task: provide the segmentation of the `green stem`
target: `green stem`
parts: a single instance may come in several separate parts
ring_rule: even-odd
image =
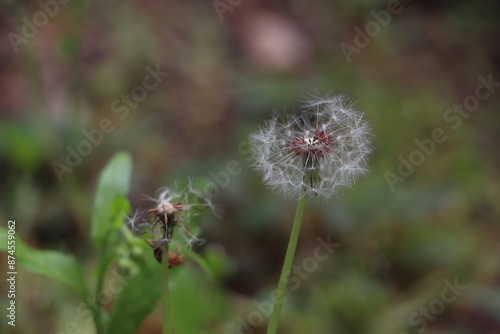
[[[92,315],[94,322],[95,327],[96,329],[96,333],[99,334],[103,333],[102,327],[101,322],[102,324],[101,318],[101,314],[97,311],[94,308],[90,303],[86,302],[85,302]]]
[[[268,324],[267,334],[275,334],[277,330],[279,321],[280,314],[287,285],[294,257],[300,231],[304,209],[306,201],[306,197],[304,194],[299,200],[297,205],[296,212],[292,229],[283,266],[278,286],[272,314]]]
[[[103,333],[103,315],[104,309],[103,311],[101,300],[98,296],[103,291],[105,272],[106,274],[106,269],[104,269],[102,273],[99,276],[97,281],[95,297],[97,309],[96,308],[94,314],[93,319],[94,317],[94,322],[96,329],[96,333],[99,334]],[[89,309],[94,310],[93,307]]]
[[[169,265],[168,254],[169,244],[167,241],[163,246],[161,277],[161,289],[162,311],[162,334],[174,334],[173,326],[170,301],[169,280]]]
[[[104,320],[105,312],[102,306],[102,298],[100,298],[100,294],[103,292],[104,288],[105,279],[107,270],[113,259],[112,254],[104,255],[107,254],[103,251],[107,248],[108,240],[106,237],[99,248],[102,250],[99,257],[103,259],[96,269],[97,273],[97,281],[95,291],[95,307],[89,307],[93,312],[93,316],[97,334],[101,334],[105,332],[105,325]]]

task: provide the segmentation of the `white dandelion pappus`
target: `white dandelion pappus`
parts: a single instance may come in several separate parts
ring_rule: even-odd
[[[213,203],[211,199],[207,196],[195,185],[193,180],[189,179],[186,187],[179,187],[175,183],[173,188],[165,187],[160,188],[157,192],[156,197],[145,196],[145,198],[155,203],[155,207],[150,209],[139,217],[129,218],[127,225],[138,235],[142,235],[146,240],[155,250],[161,246],[164,242],[172,243],[176,246],[183,246],[190,247],[196,244],[201,244],[205,241],[198,236],[199,232],[198,219],[203,208],[207,208],[211,209],[213,213],[218,214],[218,209]]]
[[[303,193],[309,195],[317,195],[328,199],[342,187],[349,187],[353,185],[356,177],[366,173],[366,160],[371,152],[370,141],[370,131],[367,123],[362,119],[362,115],[353,109],[352,103],[342,96],[329,96],[325,97],[310,97],[298,114],[293,114],[283,117],[275,116],[261,127],[258,132],[251,136],[251,144],[254,162],[253,167],[261,173],[266,184],[287,196],[298,196]]]

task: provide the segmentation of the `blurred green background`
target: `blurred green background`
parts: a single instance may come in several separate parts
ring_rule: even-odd
[[[499,3],[495,1],[402,1],[398,6],[392,1],[235,1],[72,1],[67,2],[1,1],[0,42],[0,222],[17,219],[17,235],[33,247],[59,250],[76,255],[84,264],[95,262],[93,251],[88,248],[90,216],[97,175],[114,152],[126,149],[134,159],[131,200],[135,207],[149,208],[142,195],[153,195],[157,189],[196,174],[220,184],[215,201],[225,211],[221,219],[209,219],[202,228],[206,244],[195,249],[205,255],[216,249],[225,265],[215,293],[203,285],[186,287],[195,298],[212,298],[205,308],[215,314],[205,333],[265,333],[265,325],[248,328],[258,308],[254,302],[266,300],[277,282],[296,204],[269,191],[249,166],[248,135],[276,111],[297,109],[305,95],[316,92],[345,94],[353,98],[373,128],[375,150],[370,162],[371,173],[331,201],[309,200],[295,263],[309,266],[298,287],[288,294],[282,317],[282,333],[500,333],[500,208],[500,160],[498,152],[500,137],[500,83]],[[73,294],[47,279],[21,269],[18,278],[18,325],[7,329],[13,333],[62,333],[69,311],[79,302]],[[327,259],[310,266],[319,238],[340,244]],[[437,127],[447,136],[428,156],[414,142],[428,140]],[[416,161],[413,173],[395,183],[387,180],[397,174],[402,159]],[[160,333],[159,311],[147,318],[139,333]],[[442,292],[455,282],[465,287],[450,303]],[[494,82],[485,98],[476,99],[478,85],[489,78]],[[463,103],[472,105],[470,115],[447,111]],[[67,161],[70,150],[85,151],[80,161]],[[85,146],[85,132],[94,132],[97,145]],[[158,84],[144,77],[159,68]],[[66,171],[56,172],[54,162],[68,166]],[[357,51],[346,56],[346,44]],[[114,129],[97,135],[99,127]],[[199,274],[192,263],[184,266]],[[2,301],[7,296],[2,282]]]

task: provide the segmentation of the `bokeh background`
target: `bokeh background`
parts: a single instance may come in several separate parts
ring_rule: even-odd
[[[0,224],[16,218],[18,236],[35,248],[59,250],[76,255],[84,264],[95,261],[89,242],[90,217],[97,175],[114,152],[125,150],[132,153],[134,164],[130,199],[135,206],[148,208],[143,196],[193,175],[215,180],[213,175],[220,175],[216,202],[225,211],[221,219],[208,219],[202,231],[207,243],[197,249],[201,254],[213,247],[225,255],[225,270],[218,283],[224,306],[206,333],[265,333],[265,326],[239,331],[232,325],[255,310],[254,300],[264,301],[277,283],[296,203],[268,190],[249,166],[248,135],[275,112],[296,109],[307,94],[332,92],[351,96],[372,126],[375,150],[370,162],[371,173],[331,201],[309,200],[295,263],[299,264],[312,255],[320,237],[340,244],[333,254],[314,268],[288,296],[282,317],[282,333],[500,333],[500,172],[498,148],[500,140],[499,85],[454,129],[443,118],[448,109],[473,97],[482,77],[500,83],[499,3],[495,1],[402,1],[386,26],[377,24],[373,12],[386,10],[391,1],[380,0],[330,1],[200,1],[69,1],[33,33],[23,28],[43,7],[36,1],[5,1],[1,2],[0,41]],[[18,326],[7,329],[13,333],[61,333],[69,309],[80,301],[71,293],[48,279],[21,269],[18,278]],[[75,149],[85,137],[82,131],[97,129],[106,117],[116,126],[77,165],[58,179],[52,163],[66,164],[68,149]],[[388,172],[397,175],[401,157],[406,159],[419,148],[414,141],[429,138],[435,128],[442,128],[447,136],[403,182],[387,183]],[[132,107],[122,120],[112,103],[142,84],[149,66],[169,73],[158,86]],[[374,29],[359,51],[346,58],[340,43],[355,45],[356,34],[370,22]],[[437,302],[447,282],[466,286],[452,303]],[[139,333],[159,333],[160,323],[158,311],[146,319]],[[226,180],[221,176],[235,160],[240,170]],[[26,38],[15,44],[11,32]]]

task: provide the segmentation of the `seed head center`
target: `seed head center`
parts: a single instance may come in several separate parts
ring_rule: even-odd
[[[305,140],[304,141],[307,145],[311,146],[315,146],[319,144],[320,143],[319,140],[314,137],[307,137],[303,139]]]
[[[312,136],[308,135],[296,136],[292,141],[290,147],[294,154],[306,158],[310,158],[317,159],[323,157],[324,155],[332,150],[331,144],[333,141],[331,136],[327,134],[323,131],[316,130]]]

